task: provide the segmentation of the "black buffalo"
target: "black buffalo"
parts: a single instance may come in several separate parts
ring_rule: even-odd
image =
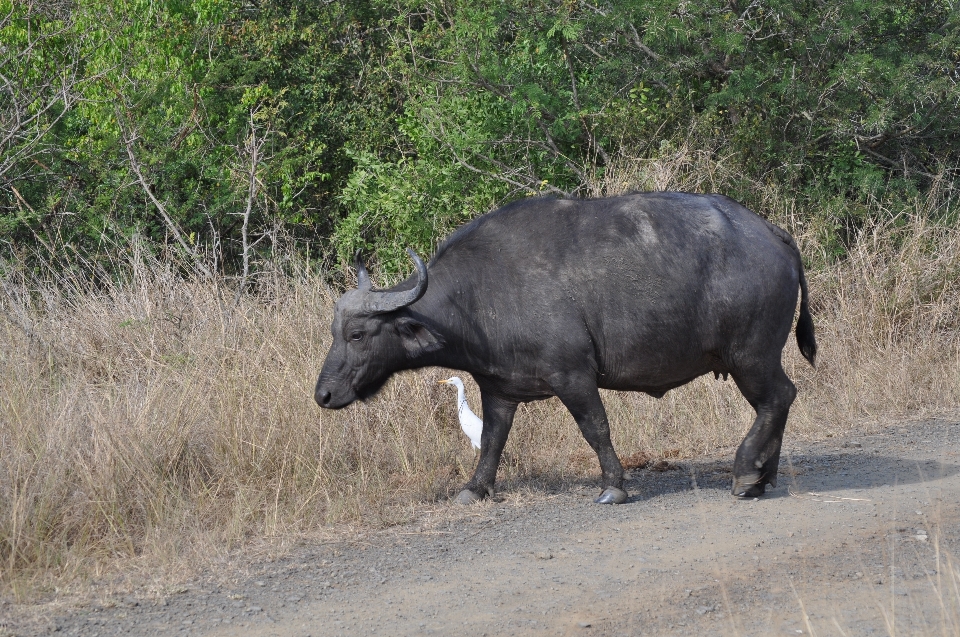
[[[789,234],[725,196],[661,192],[588,200],[542,198],[517,202],[484,215],[457,230],[442,244],[427,267],[411,250],[417,272],[389,290],[374,290],[361,260],[357,260],[359,289],[348,291],[337,301],[332,329],[333,342],[316,384],[315,399],[321,407],[337,409],[374,395],[396,371],[437,365],[469,372],[480,387],[484,423],[480,457],[474,475],[457,498],[464,503],[492,495],[496,471],[519,403],[557,396],[574,417],[582,433],[600,459],[603,492],[597,502],[620,503],[626,499],[623,468],[611,443],[608,421],[598,388],[641,391],[657,397],[706,373],[731,376],[758,416],[735,455],[733,493],[744,498],[759,495],[776,482],[783,432],[797,390],[782,368],[781,355],[792,325],[799,289],[801,306],[795,335],[802,355],[814,364],[816,347],[804,273],[797,245]]]

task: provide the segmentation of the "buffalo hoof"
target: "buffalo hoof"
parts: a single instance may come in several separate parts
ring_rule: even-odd
[[[766,481],[761,478],[759,479],[755,476],[750,477],[736,478],[735,477],[732,490],[733,495],[739,498],[753,498],[761,496],[765,493],[765,489]]]
[[[607,487],[595,501],[595,503],[604,504],[622,504],[627,500],[628,494],[624,490],[614,487]]]
[[[463,489],[457,496],[455,499],[455,503],[462,505],[470,505],[478,502],[482,500],[482,497],[478,494],[468,489]]]

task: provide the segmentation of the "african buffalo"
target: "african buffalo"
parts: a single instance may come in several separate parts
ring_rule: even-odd
[[[783,432],[797,390],[782,368],[781,357],[792,324],[799,290],[800,310],[795,336],[802,355],[814,365],[816,346],[805,277],[797,245],[789,234],[726,196],[657,192],[590,200],[539,198],[520,201],[481,216],[454,232],[439,248],[428,267],[409,249],[417,270],[409,279],[387,290],[374,290],[361,259],[357,259],[358,289],[346,292],[336,304],[332,330],[333,341],[316,385],[315,400],[321,407],[338,409],[375,394],[395,371],[436,365],[471,373],[481,390],[483,423],[481,453],[474,475],[456,499],[465,504],[492,494],[498,464],[519,403],[557,396],[574,417],[582,433],[599,457],[603,489],[597,503],[625,502],[623,468],[611,443],[608,421],[598,388],[641,391],[657,397],[704,374],[730,375],[758,415],[734,457],[733,495],[754,498],[776,482]]]

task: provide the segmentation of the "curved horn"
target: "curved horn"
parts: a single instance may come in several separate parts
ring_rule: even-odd
[[[358,249],[355,254],[355,263],[357,271],[358,289],[362,291],[369,291],[371,288],[371,282],[367,271],[361,257],[361,251]]]
[[[426,291],[428,278],[426,265],[412,249],[408,248],[407,252],[415,263],[417,277],[415,285],[412,289],[400,291],[378,291],[370,290],[366,299],[363,304],[364,310],[371,313],[384,313],[391,312],[410,305],[420,299]]]

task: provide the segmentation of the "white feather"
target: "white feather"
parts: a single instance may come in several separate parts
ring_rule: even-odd
[[[458,416],[461,428],[470,440],[473,447],[479,449],[481,445],[481,438],[483,423],[481,419],[471,410],[466,401],[463,383],[459,377],[453,377],[438,382],[453,385],[457,388],[457,394]]]

